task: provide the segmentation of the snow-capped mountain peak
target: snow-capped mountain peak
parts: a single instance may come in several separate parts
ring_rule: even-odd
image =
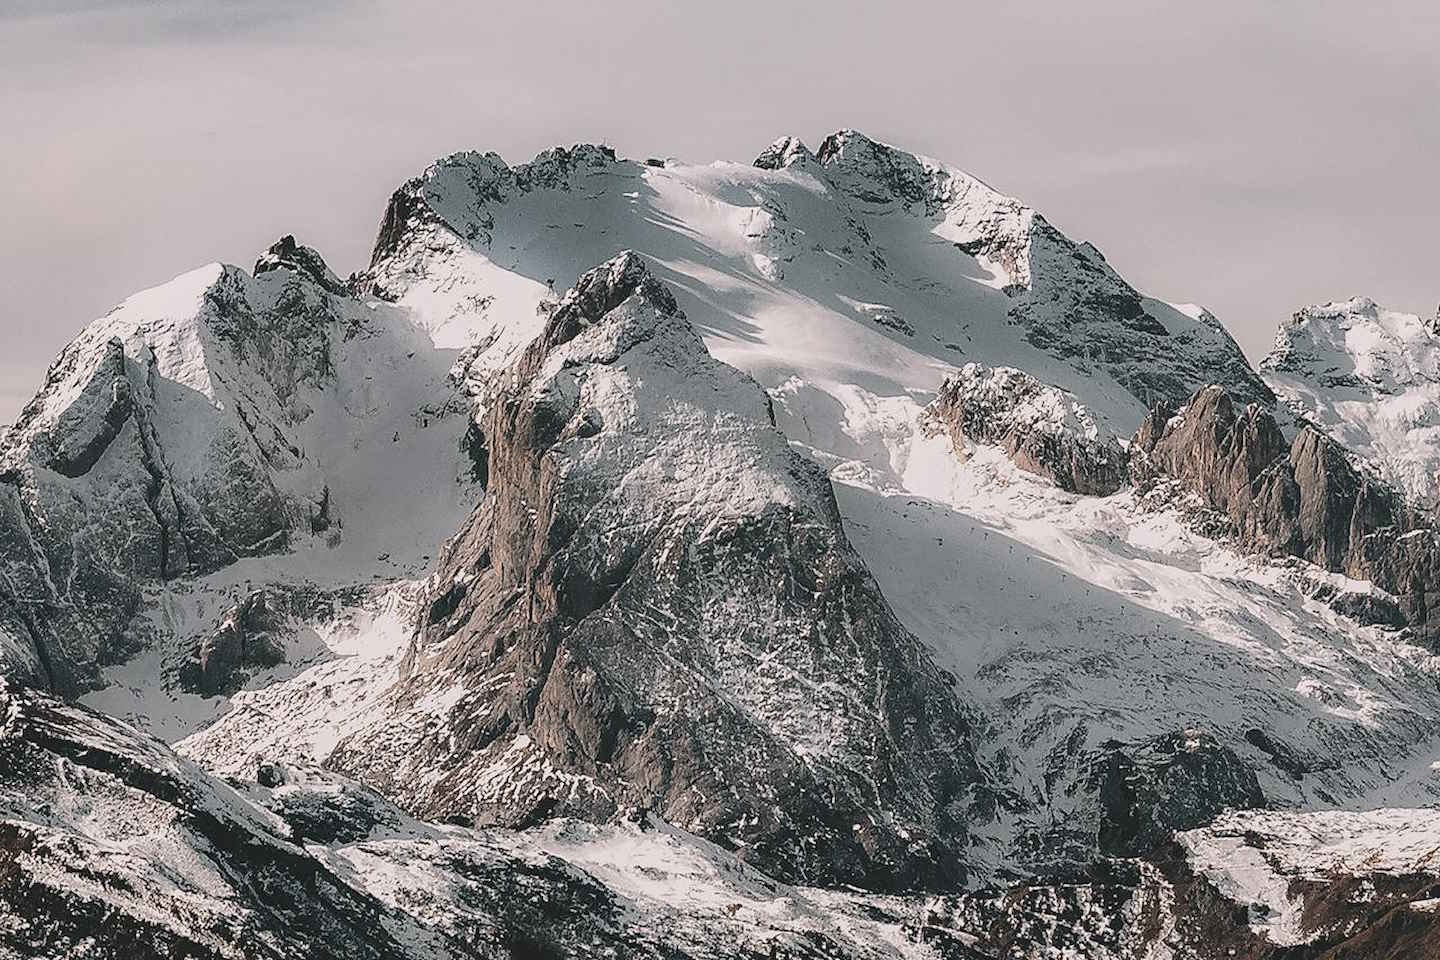
[[[801,139],[793,136],[785,136],[779,138],[757,156],[753,165],[762,169],[782,169],[814,162],[815,156]]]
[[[256,262],[252,272],[257,277],[270,270],[285,269],[301,272],[332,293],[341,293],[342,282],[331,270],[319,253],[310,247],[297,243],[293,235],[286,235],[270,247]]]
[[[385,518],[367,509],[383,466],[418,438],[437,474],[454,478],[462,459],[451,428],[463,429],[463,418],[446,421],[452,352],[438,351],[405,315],[382,305],[373,308],[354,300],[316,252],[286,236],[259,258],[254,275],[234,266],[211,263],[130,298],[85,329],[55,360],[41,389],[3,440],[0,515],[4,515],[6,576],[0,586],[0,660],[68,695],[99,684],[102,664],[122,662],[152,643],[158,626],[149,619],[147,591],[172,580],[210,574],[246,558],[284,553],[306,543],[361,545]],[[426,535],[436,539],[453,526],[459,510]]]
[[[1368,297],[1357,298],[1304,308],[1278,330],[1273,349],[1259,366],[1266,381],[1297,413],[1316,423],[1345,446],[1373,462],[1380,473],[1421,504],[1432,507],[1440,500],[1440,318],[1427,318],[1384,308]]]
[[[1383,308],[1367,296],[1307,307],[1295,313],[1291,321],[1279,327],[1272,350],[1261,363],[1261,370],[1309,379],[1323,387],[1352,387],[1378,394],[1391,394],[1415,383],[1440,381],[1440,317],[1426,318]]]
[[[1436,661],[1429,640],[1440,536],[1364,463],[1391,439],[1406,453],[1440,447],[1381,418],[1431,401],[1434,326],[1357,301],[1302,312],[1264,374],[1303,414],[1288,418],[1213,314],[1141,294],[1091,244],[1070,239],[1034,209],[959,169],[843,129],[810,148],[785,136],[748,163],[625,159],[603,144],[553,148],[520,165],[478,150],[443,157],[392,194],[367,268],[342,282],[315,251],[286,235],[246,270],[214,263],[131,299],[75,338],[0,449],[0,952],[164,953],[395,958],[614,956],[1179,960],[1399,944],[1390,957],[1432,935],[1433,815],[1405,812],[1406,856],[1371,859],[1387,821],[1358,810],[1435,802]],[[1279,835],[1308,830],[1318,842],[1282,850]],[[43,687],[125,722],[21,688]]]

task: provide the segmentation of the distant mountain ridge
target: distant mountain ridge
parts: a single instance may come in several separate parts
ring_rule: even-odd
[[[1440,499],[1440,357],[1440,315],[1427,318],[1386,309],[1366,297],[1304,308],[1278,330],[1274,347],[1260,365],[1261,373],[1279,396],[1298,413],[1310,419],[1345,446],[1374,464],[1382,475],[1422,505],[1433,508]]]

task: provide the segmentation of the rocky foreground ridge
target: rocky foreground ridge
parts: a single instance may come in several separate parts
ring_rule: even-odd
[[[423,823],[356,782],[313,768],[265,764],[246,778],[223,782],[119,721],[27,691],[0,687],[0,857],[0,956],[273,958],[612,957],[875,958],[901,956],[954,960],[1007,957],[1337,958],[1359,955],[1387,960],[1428,955],[1436,947],[1433,901],[1440,879],[1430,858],[1440,827],[1435,811],[1394,811],[1381,823],[1357,814],[1317,821],[1281,815],[1231,816],[1214,828],[1186,833],[1150,861],[1115,861],[1078,878],[1022,884],[1009,890],[905,898],[782,885],[681,831],[644,818],[600,828],[561,821],[520,834]]]

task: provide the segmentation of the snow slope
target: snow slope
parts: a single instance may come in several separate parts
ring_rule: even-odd
[[[1137,293],[1117,277],[1093,248],[1064,238],[1030,209],[958,171],[843,130],[827,140],[818,159],[800,146],[781,153],[790,163],[773,169],[733,163],[653,165],[617,158],[607,149],[585,145],[551,151],[512,169],[495,154],[461,153],[444,159],[396,192],[364,281],[374,294],[411,308],[441,344],[482,349],[480,369],[492,369],[539,328],[535,306],[590,267],[627,248],[644,253],[704,335],[710,352],[774,389],[794,376],[834,400],[857,388],[885,398],[935,390],[943,373],[968,361],[1015,366],[1083,397],[1097,415],[1129,433],[1154,397],[1182,398],[1217,376],[1248,396],[1265,393],[1227,333],[1207,314],[1197,319]]]
[[[1440,780],[1430,766],[1440,748],[1431,720],[1440,706],[1435,684],[1440,668],[1437,658],[1390,631],[1356,625],[1314,598],[1316,571],[1249,558],[1201,535],[1169,497],[1154,501],[1128,490],[1105,498],[1076,497],[1020,470],[996,449],[975,448],[962,466],[953,459],[946,436],[912,445],[904,476],[885,478],[853,464],[837,465],[837,493],[848,532],[902,620],[933,648],[942,664],[968,680],[978,711],[991,719],[995,759],[1034,805],[1011,821],[1023,848],[1049,848],[1055,856],[1104,832],[1104,812],[1084,786],[1115,748],[1134,753],[1161,737],[1177,734],[1223,747],[1254,773],[1266,803],[1312,806],[1431,802],[1440,796]],[[1240,798],[1217,792],[1211,815]]]

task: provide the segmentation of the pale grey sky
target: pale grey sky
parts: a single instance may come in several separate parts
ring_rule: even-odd
[[[1440,4],[1432,0],[1210,0],[1033,0],[1023,3],[718,0],[702,3],[413,0],[0,0],[0,398],[0,423],[13,418],[55,353],[78,329],[128,294],[215,258],[248,266],[275,237],[290,231],[320,250],[342,275],[363,265],[388,193],[436,157],[459,148],[495,149],[513,163],[553,144],[605,140],[625,155],[748,160],[777,135],[795,133],[813,144],[843,126],[954,163],[1032,204],[1072,237],[1094,241],[1123,275],[1152,295],[1209,305],[1258,359],[1280,320],[1302,304],[1364,293],[1393,308],[1430,314],[1440,299],[1436,226],[1440,205]]]

